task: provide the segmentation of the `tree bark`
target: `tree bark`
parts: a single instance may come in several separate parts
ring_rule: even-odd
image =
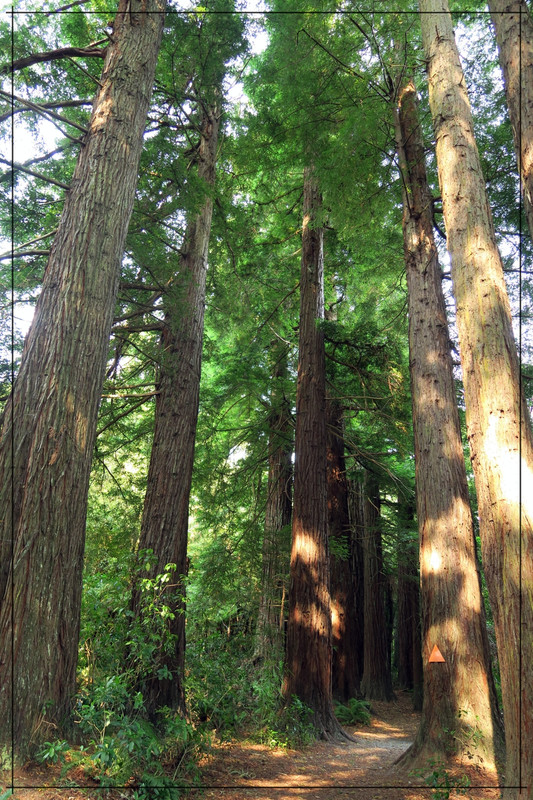
[[[49,257],[34,320],[24,346],[20,369],[3,417],[0,450],[1,565],[0,584],[0,743],[10,743],[12,724],[16,755],[24,755],[31,741],[51,736],[41,721],[44,706],[47,719],[61,726],[69,716],[75,686],[87,494],[99,399],[102,387],[124,243],[133,203],[144,130],[163,25],[164,0],[121,0],[90,121]]]
[[[403,188],[403,230],[408,292],[410,367],[413,417],[422,604],[423,707],[420,729],[408,758],[421,764],[429,758],[442,758],[469,753],[494,765],[496,755],[501,753],[502,732],[499,723],[491,667],[483,603],[456,399],[446,311],[437,252],[433,234],[432,200],[426,174],[424,148],[419,122],[414,84],[410,80],[400,91],[396,116],[396,133]],[[445,659],[445,663],[428,663],[429,656],[435,644]],[[477,743],[470,734],[477,729],[483,736]]]
[[[522,195],[530,236],[533,242],[533,22],[529,8],[524,0],[489,0],[488,4],[496,36],[500,63],[503,73],[507,103],[519,168]]]
[[[188,222],[180,256],[179,271],[164,298],[165,320],[161,344],[161,360],[157,390],[154,433],[138,550],[153,550],[156,559],[147,576],[152,578],[165,572],[165,566],[171,563],[176,565],[172,587],[164,591],[161,599],[173,614],[168,631],[175,639],[170,652],[160,652],[149,673],[139,681],[148,712],[152,717],[158,707],[167,706],[185,713],[185,699],[183,682],[185,651],[185,589],[183,578],[187,572],[188,518],[198,412],[204,323],[205,293],[208,251],[214,199],[208,194],[199,213],[194,214]],[[199,152],[198,176],[205,182],[209,193],[214,185],[220,113],[219,102],[204,105]],[[141,619],[143,615],[141,593],[135,586],[131,597],[134,618]],[[157,670],[166,668],[172,677],[157,678]]]
[[[280,654],[283,637],[284,619],[284,603],[289,567],[289,537],[285,535],[291,522],[292,508],[292,430],[289,402],[284,394],[283,382],[287,380],[287,348],[276,339],[272,344],[271,353],[273,360],[269,443],[268,447],[269,463],[262,558],[261,595],[256,633],[255,657],[267,660]]]
[[[465,395],[467,431],[478,500],[483,563],[493,612],[500,665],[506,741],[506,786],[527,786],[527,797],[533,796],[533,749],[529,745],[533,735],[533,638],[523,632],[533,630],[533,439],[528,412],[521,389],[518,357],[512,329],[510,308],[473,130],[471,111],[446,0],[420,0],[423,40],[427,60],[431,110],[436,136],[437,161],[455,296]],[[516,789],[508,789],[507,797],[516,797]]]
[[[357,673],[362,676],[364,668],[364,556],[363,552],[364,530],[364,508],[362,486],[357,480],[351,479],[349,483],[348,499],[351,534],[351,570],[353,585],[354,605],[355,609],[354,620],[355,624],[353,632],[353,647],[357,662]]]
[[[406,527],[399,541],[397,552],[397,642],[396,653],[399,688],[412,690],[413,704],[414,710],[421,711],[423,694],[420,617],[420,590],[418,548],[418,543],[407,539],[414,520],[414,508],[411,503],[405,504],[400,501],[400,518]]]
[[[294,503],[293,510],[289,600],[286,652],[286,669],[282,695],[288,704],[295,695],[313,711],[313,721],[319,736],[327,739],[345,735],[334,715],[332,704],[331,651],[331,611],[328,574],[326,471],[325,382],[324,335],[317,322],[324,317],[323,230],[320,226],[321,198],[312,168],[304,170],[304,187],[300,297],[300,321],[295,453]]]
[[[328,535],[330,555],[330,585],[332,628],[332,680],[333,696],[343,702],[359,695],[361,677],[357,650],[358,642],[358,622],[356,615],[363,611],[355,605],[355,584],[352,572],[352,540],[348,501],[348,487],[344,451],[343,422],[343,410],[341,404],[336,399],[327,399],[327,481]]]
[[[368,699],[389,701],[395,698],[392,686],[391,664],[386,611],[386,578],[384,574],[380,522],[380,500],[379,485],[375,476],[367,471],[365,479],[364,494],[364,613],[365,620],[364,633],[364,669],[361,681],[361,692]]]

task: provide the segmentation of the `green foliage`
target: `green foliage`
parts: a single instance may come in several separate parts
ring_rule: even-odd
[[[314,723],[314,711],[300,700],[297,696],[293,696],[290,703],[284,707],[270,733],[269,742],[272,745],[291,748],[300,747],[310,744],[316,739],[317,735]]]
[[[226,623],[222,620],[216,625],[195,626],[189,637],[186,655],[186,685],[190,711],[194,718],[207,729],[216,729],[220,738],[229,738],[250,726],[251,719],[257,712],[262,713],[255,706],[253,684],[253,659],[250,650],[250,637],[243,631],[232,632],[226,616]]]
[[[371,705],[366,701],[355,698],[351,698],[346,704],[335,703],[335,714],[339,721],[344,725],[355,725],[359,724],[368,725],[370,724],[371,717],[370,713],[371,709]]]
[[[234,633],[226,618],[226,623],[192,629],[188,640],[186,685],[191,715],[201,727],[207,730],[215,728],[219,739],[229,739],[239,735],[276,747],[298,747],[309,743],[316,738],[312,711],[296,697],[285,707],[282,695],[283,663],[281,654],[257,663],[253,651],[253,639],[246,630],[239,630],[238,622]]]
[[[37,760],[42,763],[49,762],[55,764],[59,762],[64,762],[66,752],[69,748],[68,742],[65,740],[56,740],[52,742],[44,742],[41,749],[37,753]]]
[[[170,768],[184,780],[196,777],[195,759],[207,743],[206,737],[198,734],[191,725],[168,708],[159,708],[157,724],[147,721],[142,694],[132,691],[130,672],[104,678],[100,683],[94,684],[79,697],[76,712],[76,720],[85,744],[78,749],[68,749],[67,742],[47,743],[40,754],[41,760],[55,763],[59,755],[63,761],[68,753],[68,764],[65,764],[64,771],[71,766],[81,765],[87,774],[98,779],[101,784],[124,783],[132,779],[144,783],[151,780],[159,785],[167,779],[167,772]]]
[[[433,789],[432,796],[433,800],[449,800],[452,792],[462,795],[466,795],[471,780],[465,775],[456,778],[451,775],[442,761],[431,759],[427,763],[427,768],[414,770],[412,774],[417,776],[423,778],[427,786]],[[428,769],[431,770],[428,774]]]
[[[173,615],[171,608],[175,565],[168,564],[164,572],[150,578],[146,577],[154,561],[152,551],[144,551],[133,557],[121,559],[108,558],[107,571],[86,575],[83,603],[80,660],[81,685],[77,700],[75,720],[85,743],[81,749],[68,749],[68,765],[79,764],[102,783],[124,783],[131,778],[150,786],[145,792],[151,792],[154,785],[163,786],[161,798],[175,796],[171,781],[166,787],[167,771],[171,769],[185,779],[195,777],[195,760],[200,750],[207,745],[207,738],[169,708],[159,708],[157,721],[148,721],[142,693],[139,689],[144,678],[152,675],[161,655],[173,647],[174,638],[167,627]],[[41,754],[44,760],[55,761],[58,752],[64,757],[66,742],[47,743]],[[140,613],[134,620],[129,605],[132,581],[140,588]]]
[[[131,796],[133,800],[163,800],[177,800],[181,797],[186,796],[180,789],[175,786],[175,782],[166,776],[162,775],[153,775],[148,773],[142,775],[139,787],[134,790]]]

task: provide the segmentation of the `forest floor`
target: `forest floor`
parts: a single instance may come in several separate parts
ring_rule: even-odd
[[[453,790],[439,795],[426,786],[421,779],[410,775],[408,771],[400,772],[392,765],[414,740],[420,716],[412,710],[409,694],[399,692],[394,703],[372,702],[372,717],[370,726],[346,726],[356,741],[343,743],[317,742],[297,750],[277,749],[244,741],[214,742],[211,752],[199,763],[203,789],[192,789],[182,794],[188,800],[332,800],[434,800],[438,797],[452,800],[464,796]],[[87,788],[68,787],[59,777],[59,767],[32,764],[15,772],[15,790],[10,800],[102,800],[119,800],[132,797],[132,790],[115,789],[105,793],[87,777],[68,773],[68,778]],[[459,784],[461,777],[467,775],[471,782],[466,796],[476,800],[495,800],[500,797],[495,773],[480,770],[467,761],[449,771],[450,782]]]

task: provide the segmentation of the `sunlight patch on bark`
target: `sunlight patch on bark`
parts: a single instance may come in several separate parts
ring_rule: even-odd
[[[320,556],[319,548],[317,545],[316,536],[302,531],[298,531],[294,538],[293,551],[301,559],[301,554],[305,554],[305,560],[307,561],[312,560],[317,562]]]
[[[79,412],[76,415],[76,419],[75,430],[76,432],[75,437],[76,443],[80,451],[84,452],[86,448],[87,442],[87,417]]]
[[[510,503],[522,505],[522,511],[533,520],[533,473],[530,466],[508,442],[499,430],[503,419],[494,415],[490,415],[487,430],[485,437],[487,452],[491,454],[491,460],[501,466],[500,473],[500,489],[501,497]]]
[[[113,105],[112,97],[108,95],[106,96],[101,96],[101,100],[98,105],[97,109],[95,109],[94,116],[92,121],[91,130],[93,133],[99,129],[103,128],[106,124]]]
[[[432,548],[430,553],[429,560],[429,567],[432,571],[437,572],[440,568],[442,563],[442,559],[438,551],[434,548]]]

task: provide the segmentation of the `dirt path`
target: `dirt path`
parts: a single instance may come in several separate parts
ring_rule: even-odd
[[[217,743],[201,764],[203,791],[197,789],[182,793],[185,800],[294,800],[299,797],[308,800],[432,800],[435,795],[420,780],[406,773],[399,773],[392,764],[413,742],[420,716],[412,711],[409,695],[400,692],[395,703],[372,703],[373,716],[370,726],[347,727],[356,741],[337,744],[319,742],[299,750],[270,749],[266,746],[243,742]],[[58,770],[40,766],[17,772],[15,784],[19,786],[9,800],[104,800],[102,790],[60,787],[56,782]],[[500,795],[498,788],[480,788],[496,785],[495,776],[474,770],[470,765],[460,765],[458,774],[468,774],[471,782],[469,796],[476,800],[496,800]],[[110,792],[106,800],[121,800],[132,797],[131,791],[117,789]],[[86,786],[92,782],[81,775],[75,775],[79,784]],[[452,800],[461,796],[452,791],[449,796]]]
[[[400,692],[395,703],[372,702],[373,717],[370,726],[347,727],[356,741],[337,744],[320,742],[298,751],[275,750],[259,745],[235,743],[218,746],[206,761],[203,770],[203,782],[207,789],[205,795],[206,800],[293,800],[300,797],[309,800],[418,800],[431,800],[432,793],[421,780],[406,773],[399,773],[393,766],[394,762],[411,744],[418,728],[419,714],[413,712],[409,695]],[[471,782],[471,795],[476,800],[483,798],[500,798],[499,789],[482,788],[496,783],[495,776],[472,769],[470,765],[460,765],[458,773],[468,774]],[[450,800],[461,795],[451,791]]]

